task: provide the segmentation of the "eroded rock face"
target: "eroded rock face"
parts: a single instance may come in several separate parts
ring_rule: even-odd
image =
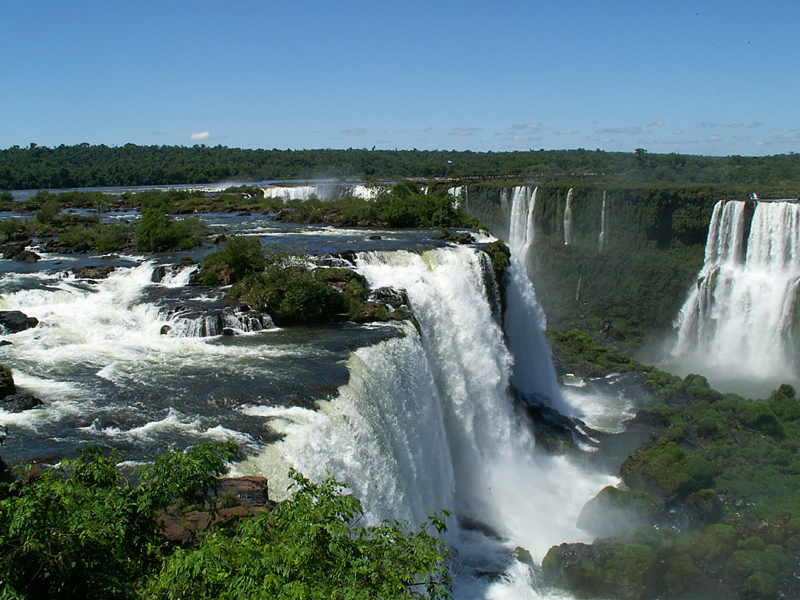
[[[38,320],[34,317],[30,317],[19,311],[0,311],[0,329],[4,333],[15,333],[38,326]]]

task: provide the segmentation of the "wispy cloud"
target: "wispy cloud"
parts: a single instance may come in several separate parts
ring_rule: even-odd
[[[153,130],[145,132],[145,135],[154,135],[159,136],[166,135],[169,133],[162,131],[158,131]]]
[[[649,124],[650,127],[661,127],[667,125],[666,121],[662,120],[657,120]]]
[[[599,129],[594,133],[601,134],[615,134],[634,135],[642,133],[642,128],[639,126],[627,126],[623,127],[618,127]]]
[[[190,137],[191,140],[200,141],[209,139],[210,135],[210,131],[204,131],[202,132],[192,133]]]
[[[697,127],[702,129],[709,128],[717,128],[721,126],[722,124],[718,122],[709,122],[703,121],[698,124]]]
[[[530,122],[532,123],[514,124],[511,128],[515,130],[535,130],[541,128],[542,124],[539,122]]]
[[[455,136],[471,136],[475,132],[480,130],[480,128],[472,127],[460,127],[452,130],[448,135]]]
[[[368,132],[366,129],[358,127],[354,127],[343,130],[339,132],[341,135],[350,136],[361,136],[367,134]]]
[[[576,130],[570,129],[564,129],[566,130],[561,130],[556,133],[559,135],[576,135],[580,133],[581,132]]]

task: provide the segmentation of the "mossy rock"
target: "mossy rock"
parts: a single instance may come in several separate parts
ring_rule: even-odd
[[[578,526],[596,537],[613,537],[622,538],[631,535],[641,527],[653,524],[656,520],[662,506],[660,502],[647,493],[643,492],[622,490],[612,486],[607,486],[585,505],[578,519]]]
[[[646,491],[668,501],[684,498],[695,491],[713,486],[715,470],[713,465],[701,455],[688,453],[675,442],[667,439],[661,439],[656,444],[632,453],[623,463],[619,470],[624,482],[632,489]]]

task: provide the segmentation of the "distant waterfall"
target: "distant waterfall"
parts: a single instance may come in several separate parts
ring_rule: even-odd
[[[725,379],[752,379],[773,380],[775,384],[797,378],[795,327],[798,323],[797,291],[800,280],[800,205],[789,201],[757,202],[754,211],[747,210],[746,201],[717,202],[710,224],[704,265],[676,321],[677,339],[672,355],[695,365],[695,370]]]
[[[602,253],[607,242],[608,210],[607,205],[607,192],[603,191],[600,220],[600,231],[598,241],[598,251]]]
[[[570,245],[572,240],[572,217],[571,202],[574,189],[570,188],[567,194],[563,218],[564,245]]]
[[[506,297],[506,311],[504,317],[504,324],[514,362],[512,382],[519,391],[528,396],[538,395],[546,398],[545,402],[555,408],[563,410],[561,395],[557,384],[549,347],[544,336],[545,318],[537,301],[533,285],[527,273],[529,255],[535,236],[535,226],[534,213],[538,188],[531,189],[527,186],[519,186],[513,189],[511,215],[509,231],[509,245],[511,252],[511,264],[507,274]]]

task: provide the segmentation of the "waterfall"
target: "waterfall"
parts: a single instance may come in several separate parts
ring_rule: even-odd
[[[570,245],[572,238],[572,217],[571,204],[573,189],[569,188],[567,195],[563,218],[564,241],[564,245]]]
[[[544,397],[546,403],[562,411],[566,410],[557,384],[549,347],[544,336],[545,318],[536,299],[534,287],[527,273],[530,250],[535,237],[535,225],[534,214],[538,188],[531,189],[527,186],[519,186],[513,189],[509,239],[511,262],[507,275],[506,296],[506,311],[504,317],[504,326],[508,336],[510,351],[514,358],[512,384],[527,397]]]
[[[773,384],[798,379],[793,329],[797,324],[797,291],[800,280],[800,205],[787,201],[758,201],[753,212],[744,201],[721,202],[715,206],[709,228],[704,264],[675,323],[677,338],[672,351],[673,356],[712,378],[723,380],[770,380]]]
[[[379,186],[359,184],[350,184],[335,182],[329,182],[311,185],[299,185],[269,186],[262,188],[264,198],[279,198],[285,203],[290,201],[305,200],[315,197],[323,201],[334,201],[346,196],[352,196],[370,200],[377,197],[379,190]]]
[[[604,190],[602,198],[600,228],[598,243],[598,251],[602,253],[607,242],[607,227],[608,223],[607,200],[607,192]]]
[[[357,267],[373,288],[405,289],[420,328],[405,323],[401,337],[357,350],[349,359],[350,381],[332,400],[321,403],[318,411],[299,408],[270,408],[261,413],[283,439],[254,461],[253,470],[268,474],[272,486],[288,463],[315,479],[329,473],[350,483],[367,508],[369,522],[398,517],[418,524],[432,509],[449,508],[453,513],[447,540],[453,552],[456,598],[512,597],[541,598],[533,589],[534,572],[514,558],[514,548],[523,547],[539,562],[551,545],[567,540],[588,540],[575,524],[582,505],[613,478],[586,474],[566,459],[537,452],[533,436],[515,412],[509,388],[515,363],[486,294],[484,256],[470,247],[434,249],[421,255],[404,251],[358,254]]]

